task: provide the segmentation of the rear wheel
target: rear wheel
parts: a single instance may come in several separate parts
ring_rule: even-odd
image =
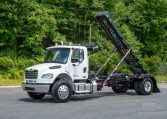
[[[144,79],[140,81],[135,81],[134,86],[136,93],[140,95],[150,95],[152,93],[153,87],[153,83],[151,79],[147,78],[145,79]]]
[[[53,100],[57,102],[66,102],[70,100],[72,93],[72,87],[69,82],[62,80],[60,80],[56,82],[53,86],[51,92]]]
[[[116,93],[126,93],[128,89],[128,87],[124,86],[112,86],[112,90]]]
[[[41,99],[46,95],[44,93],[40,93],[32,92],[27,92],[27,93],[29,96],[30,97],[33,99]]]
[[[134,83],[134,87],[135,91],[138,95],[141,95],[140,88],[139,90],[139,85],[140,81],[136,80]]]
[[[139,83],[139,89],[142,95],[150,95],[152,93],[153,87],[153,83],[151,79],[148,78],[143,80]]]

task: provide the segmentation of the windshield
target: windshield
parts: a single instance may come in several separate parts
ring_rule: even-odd
[[[52,49],[48,50],[47,55],[46,53],[45,61],[43,62],[48,63],[60,63],[65,64],[67,62],[70,50],[69,48],[54,48],[56,49]]]

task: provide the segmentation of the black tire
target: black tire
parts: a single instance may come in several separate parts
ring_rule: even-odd
[[[128,87],[124,86],[112,86],[112,90],[116,93],[126,93],[128,89]]]
[[[142,93],[140,91],[139,87],[140,81],[136,80],[134,83],[134,87],[136,94],[141,95]]]
[[[140,80],[139,87],[140,93],[143,95],[150,95],[152,93],[153,89],[153,81],[151,79],[147,78],[145,80],[144,78],[141,82]]]
[[[54,101],[57,102],[65,102],[69,101],[72,95],[72,87],[70,83],[66,81],[62,80],[58,80],[60,81],[55,82],[51,90],[51,94]]]
[[[29,96],[30,97],[33,99],[41,99],[46,95],[44,93],[40,93],[32,92],[27,92],[27,93]]]

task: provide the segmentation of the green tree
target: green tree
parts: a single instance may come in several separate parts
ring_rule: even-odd
[[[2,13],[1,18],[2,16],[1,23],[1,38],[0,49],[4,51],[0,53],[2,54],[0,55],[10,55],[17,56],[21,55],[24,56],[41,55],[45,52],[43,48],[52,44],[57,40],[55,39],[66,39],[57,32],[56,31],[57,27],[56,26],[56,20],[54,17],[54,13],[55,11],[40,4],[39,4],[34,0],[13,0],[11,1],[5,1],[1,2],[1,9]]]
[[[143,51],[142,54],[150,56],[155,55],[161,56],[161,53],[166,51],[164,49],[166,46],[166,30],[165,28],[167,24],[167,1],[165,0],[150,0],[152,1],[144,0],[138,0],[136,1],[135,1],[130,4],[131,14],[128,20],[130,28],[135,34],[140,42],[144,44],[144,46],[142,50]]]
[[[99,45],[100,51],[96,53],[91,55],[91,63],[93,70],[97,71],[98,69],[112,53],[114,47],[105,33],[101,28],[97,22],[94,17],[97,12],[108,11],[117,26],[130,46],[137,55],[145,59],[144,61],[149,62],[150,59],[159,59],[159,56],[165,63],[167,59],[167,0],[117,0],[69,0],[1,0],[0,3],[0,56],[17,57],[20,59],[20,57],[26,57],[43,56],[46,47],[53,45],[58,41],[70,42],[84,44],[91,42]],[[111,61],[104,70],[111,70],[116,64],[118,60],[119,56],[114,56],[114,60]],[[119,70],[124,71],[128,71],[123,65]],[[158,64],[157,66],[155,62],[150,62],[155,66],[157,71]],[[152,64],[145,65],[148,70],[151,65]],[[149,70],[152,72],[157,72],[154,70]],[[155,61],[161,61],[160,59]]]

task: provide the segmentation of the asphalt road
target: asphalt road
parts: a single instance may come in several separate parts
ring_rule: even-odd
[[[160,93],[153,94],[149,96],[142,96],[136,95],[134,91],[130,91],[126,94],[114,94],[110,88],[105,88],[103,91],[93,95],[73,96],[70,102],[64,103],[54,103],[50,96],[46,96],[43,100],[33,100],[29,98],[25,92],[23,92],[21,88],[4,88],[0,87],[0,119],[167,119],[167,83],[160,83],[159,86],[162,92]]]

